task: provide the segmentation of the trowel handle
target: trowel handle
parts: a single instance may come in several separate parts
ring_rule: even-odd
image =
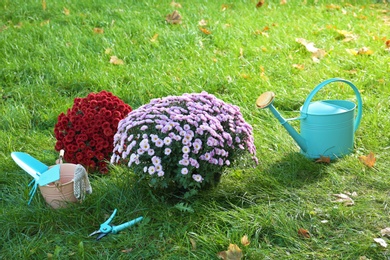
[[[326,80],[321,83],[315,87],[306,99],[302,108],[301,113],[301,114],[306,115],[311,101],[315,94],[321,89],[327,85],[334,82],[342,82],[348,84],[353,90],[356,96],[358,104],[357,106],[358,112],[355,119],[354,126],[354,131],[356,131],[360,123],[360,122],[362,115],[362,100],[359,91],[355,85],[349,81],[339,78],[332,78],[327,80]]]

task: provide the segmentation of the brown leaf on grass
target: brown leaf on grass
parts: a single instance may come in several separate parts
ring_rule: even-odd
[[[333,194],[337,199],[334,201],[331,202],[343,203],[346,206],[350,206],[354,205],[354,201],[347,195],[342,193],[338,194]]]
[[[244,235],[241,239],[241,243],[243,246],[247,246],[251,243],[250,242],[248,238],[248,235]]]
[[[204,34],[209,35],[211,34],[211,32],[205,28],[201,27],[199,27],[200,31],[202,31]]]
[[[371,152],[366,156],[359,156],[359,159],[362,163],[371,168],[375,165],[376,160],[375,155],[373,152]]]
[[[110,63],[116,65],[123,65],[124,63],[125,62],[121,59],[120,59],[116,56],[111,56],[110,59]]]
[[[226,251],[219,252],[217,256],[221,259],[226,260],[239,260],[243,257],[242,250],[235,244],[230,244],[228,250]]]
[[[63,11],[64,15],[68,16],[69,14],[70,16],[70,10],[65,7],[64,6]]]
[[[181,4],[176,2],[174,0],[169,4],[173,7],[178,8],[182,8]]]
[[[282,5],[287,4],[287,0],[281,0],[280,3]]]
[[[257,2],[259,3],[256,4],[256,8],[258,8],[262,7],[265,2],[265,0],[261,0]]]
[[[42,0],[42,7],[43,11],[45,11],[47,7],[46,0]]]
[[[390,51],[390,39],[388,40],[386,40],[385,45],[386,45],[386,49]]]
[[[320,156],[320,158],[319,158],[314,162],[318,163],[322,163],[329,164],[331,161],[330,157],[326,156]]]
[[[303,228],[299,228],[298,231],[298,235],[304,238],[310,238],[310,234],[309,231]]]
[[[95,27],[94,29],[93,27],[93,32],[96,34],[103,34],[104,33],[104,29],[102,28]]]
[[[174,11],[166,16],[166,21],[171,24],[181,24],[182,22],[182,18],[180,14],[175,10],[176,11]]]
[[[339,5],[331,4],[329,5],[327,5],[326,8],[332,10],[339,10],[341,7]]]

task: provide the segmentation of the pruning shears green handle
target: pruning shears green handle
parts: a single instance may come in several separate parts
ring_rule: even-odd
[[[117,211],[117,209],[115,209],[111,216],[103,223],[100,226],[99,230],[93,232],[88,236],[98,235],[96,239],[97,240],[99,240],[105,236],[109,234],[116,234],[122,230],[132,226],[141,221],[143,218],[142,216],[117,226],[110,225],[111,222],[115,216]]]

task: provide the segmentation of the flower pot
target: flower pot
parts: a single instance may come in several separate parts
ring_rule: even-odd
[[[71,202],[76,202],[78,201],[74,195],[74,172],[77,164],[65,163],[61,164],[60,171],[60,180],[55,183],[51,183],[45,186],[39,186],[42,195],[47,203],[52,207],[56,209],[59,208],[63,208],[67,206]]]

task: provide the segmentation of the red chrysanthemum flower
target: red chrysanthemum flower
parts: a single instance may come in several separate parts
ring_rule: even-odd
[[[57,140],[55,146],[55,150],[59,151],[63,148],[65,151],[64,160],[70,163],[81,164],[90,171],[96,170],[102,173],[108,172],[106,161],[110,158],[113,147],[113,136],[117,129],[119,121],[132,111],[132,108],[110,92],[104,91],[97,93],[90,93],[87,97],[83,98],[78,97],[74,99],[74,105],[65,113],[61,113],[55,126],[54,133]]]

